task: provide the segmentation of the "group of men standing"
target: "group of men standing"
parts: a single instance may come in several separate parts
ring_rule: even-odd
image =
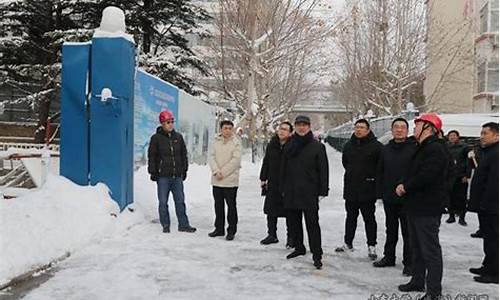
[[[383,257],[373,263],[374,267],[387,267],[396,265],[396,247],[400,226],[403,238],[403,275],[412,276],[408,283],[399,286],[399,291],[427,291],[423,299],[440,299],[443,268],[442,252],[439,240],[439,229],[444,208],[450,212],[449,224],[454,221],[454,215],[458,214],[460,224],[465,225],[466,193],[470,175],[463,160],[468,155],[455,130],[448,134],[448,147],[440,136],[442,120],[435,114],[425,114],[415,119],[414,136],[409,137],[409,123],[403,118],[395,118],[391,127],[393,138],[387,145],[382,145],[374,135],[367,120],[361,119],[355,122],[354,132],[344,148],[341,159],[344,167],[345,230],[344,244],[334,250],[338,252],[352,252],[359,213],[364,217],[368,255],[374,261],[377,257],[376,251],[377,225],[375,215],[375,201],[382,198],[385,213],[386,237]],[[267,237],[260,242],[265,245],[277,243],[277,222],[279,217],[286,217],[287,237],[286,248],[293,248],[287,259],[305,255],[302,221],[304,217],[314,266],[320,270],[322,266],[321,230],[319,223],[319,202],[329,193],[329,169],[325,146],[312,135],[310,118],[298,115],[293,125],[286,121],[281,123],[267,146],[260,174],[262,193],[265,197],[264,212],[267,216]],[[481,132],[480,161],[473,157],[475,170],[471,185],[469,210],[479,213],[480,230],[484,238],[485,257],[481,268],[470,268],[477,282],[498,283],[498,123],[486,123]],[[195,228],[190,226],[185,211],[183,185],[187,172],[187,152],[182,136],[173,129],[174,118],[170,112],[162,112],[159,117],[161,125],[151,139],[148,155],[151,179],[158,182],[159,214],[164,233],[170,231],[167,202],[169,191],[173,192],[180,231],[195,232]],[[236,201],[241,163],[241,141],[234,134],[234,124],[227,120],[221,122],[219,134],[215,140],[209,161],[211,171],[215,214],[214,232],[208,233],[210,237],[225,236],[226,240],[234,240],[238,219]],[[225,205],[227,205],[227,235],[225,228]]]

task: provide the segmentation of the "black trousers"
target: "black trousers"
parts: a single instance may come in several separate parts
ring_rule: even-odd
[[[466,183],[462,183],[461,178],[457,178],[454,183],[450,195],[450,213],[462,214],[465,213],[466,209],[467,187],[469,185]]]
[[[321,230],[319,224],[319,219],[318,210],[290,210],[288,213],[289,224],[291,231],[291,236],[293,240],[297,250],[305,249],[303,241],[304,237],[303,235],[302,216],[304,216],[306,225],[310,250],[314,257],[321,258],[323,252],[321,244]]]
[[[409,234],[413,261],[412,265],[413,271],[413,276],[411,282],[417,285],[422,286],[426,285],[427,293],[433,296],[441,295],[442,287],[441,285],[443,272],[442,250],[439,241],[439,229],[441,221],[441,216],[414,216],[408,215]]]
[[[227,233],[235,234],[237,230],[238,217],[236,203],[237,191],[238,187],[219,187],[213,186],[213,192],[215,212],[215,224],[214,222],[215,229],[219,232],[224,233],[225,219],[225,202],[228,208],[227,218],[228,224]]]
[[[485,256],[484,255],[483,265],[486,274],[494,276],[498,276],[499,272],[499,220],[498,215],[484,213],[480,212],[479,215],[480,225],[480,229],[483,235],[483,249]]]
[[[344,243],[351,246],[354,239],[357,226],[357,220],[360,212],[361,212],[365,225],[365,230],[367,238],[367,242],[368,246],[375,246],[376,244],[377,225],[375,217],[375,201],[362,202],[345,200],[346,215]]]
[[[396,257],[396,246],[398,241],[399,231],[399,225],[401,225],[401,230],[403,241],[403,265],[407,266],[411,266],[411,254],[410,243],[409,239],[407,217],[402,204],[388,203],[384,202],[385,219],[386,231],[386,239],[384,249],[384,256],[394,261]]]
[[[267,214],[267,219],[268,235],[272,236],[277,237],[277,228],[278,216],[270,214]],[[286,217],[286,225],[287,237],[291,236],[290,235],[290,218],[288,217]]]

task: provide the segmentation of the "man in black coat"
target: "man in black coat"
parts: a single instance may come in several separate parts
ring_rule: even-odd
[[[280,174],[282,166],[284,148],[292,135],[293,127],[290,122],[284,121],[279,126],[277,134],[272,138],[267,146],[261,169],[260,176],[262,191],[265,192],[264,212],[267,216],[268,236],[261,241],[261,244],[266,245],[279,242],[277,235],[277,225],[278,217],[286,217],[287,213],[284,207],[283,198],[281,192],[281,181]],[[293,246],[290,234],[289,220],[287,217],[287,242],[286,247],[290,248]]]
[[[470,196],[469,210],[479,213],[480,229],[483,235],[483,248],[485,255],[481,268],[471,268],[470,272],[480,276],[473,277],[475,281],[483,283],[494,283],[498,284],[499,262],[499,203],[499,153],[498,142],[499,140],[498,123],[492,122],[483,125],[480,138],[483,149],[483,156],[472,178]]]
[[[295,120],[295,133],[285,149],[285,158],[281,176],[284,183],[282,187],[284,198],[284,207],[289,210],[288,216],[295,248],[293,252],[287,256],[287,260],[301,255],[305,255],[306,251],[303,241],[302,216],[304,216],[308,235],[310,250],[313,255],[314,266],[319,270],[322,266],[322,261],[321,232],[319,224],[319,218],[318,214],[319,206],[318,202],[328,195],[329,187],[329,169],[325,146],[320,142],[315,140],[311,131],[310,120],[308,116],[297,116]]]
[[[459,132],[455,130],[451,130],[448,134],[448,141],[447,146],[451,155],[452,161],[452,167],[450,171],[450,175],[452,179],[450,197],[450,204],[448,208],[449,216],[447,223],[455,223],[455,215],[459,215],[459,224],[463,226],[468,225],[465,221],[467,190],[468,185],[467,170],[467,161],[468,159],[467,154],[469,150],[468,146],[459,140],[460,136]]]
[[[435,300],[440,299],[442,290],[441,282],[443,270],[442,253],[439,241],[439,230],[443,205],[443,197],[446,192],[446,183],[448,159],[445,148],[438,140],[437,135],[442,126],[442,120],[435,114],[424,114],[415,120],[415,137],[418,143],[418,147],[414,156],[406,179],[396,187],[395,193],[399,196],[406,196],[406,206],[413,263],[412,264],[412,277],[409,283],[398,286],[401,292],[424,291],[426,286],[426,295],[421,299]]]
[[[174,130],[174,115],[169,111],[164,111],[160,113],[159,118],[161,125],[156,132],[151,138],[148,150],[148,171],[152,180],[157,182],[157,190],[159,202],[159,210],[160,222],[163,228],[164,233],[170,233],[170,218],[168,208],[168,199],[171,191],[174,199],[176,213],[178,221],[178,230],[184,232],[195,232],[196,228],[190,226],[186,212],[184,198],[183,181],[186,179],[188,167],[187,150],[182,135]]]
[[[468,152],[467,171],[467,177],[469,181],[470,183],[472,178],[474,173],[482,159],[483,153],[483,147],[482,147],[480,142],[478,142],[478,143],[474,145],[470,151]],[[469,235],[473,238],[483,238],[482,232],[481,231],[479,227],[477,231]],[[469,199],[466,200],[470,201],[470,193],[469,195]]]
[[[368,249],[368,255],[373,261],[377,256],[375,246],[376,245],[377,225],[375,215],[375,203],[377,198],[376,191],[376,172],[382,145],[376,138],[370,128],[369,122],[363,118],[355,122],[355,126],[354,133],[344,147],[342,155],[342,163],[345,169],[344,180],[344,194],[346,215],[345,226],[344,245],[335,249],[336,252],[345,252],[353,250],[353,242],[357,225],[357,219],[361,211],[365,226]]]
[[[395,192],[395,187],[404,180],[406,173],[410,167],[412,158],[416,150],[416,140],[412,137],[408,139],[408,132],[409,126],[407,121],[403,118],[397,118],[393,120],[391,127],[393,138],[389,143],[382,148],[379,161],[376,180],[377,184],[377,192],[378,198],[383,200],[385,214],[386,232],[386,240],[384,248],[384,257],[380,260],[373,263],[374,267],[386,267],[395,265],[396,255],[396,247],[398,240],[398,231],[400,223],[403,242],[403,274],[407,276],[411,275],[411,252],[409,240],[406,211],[404,205],[405,197],[398,197]]]

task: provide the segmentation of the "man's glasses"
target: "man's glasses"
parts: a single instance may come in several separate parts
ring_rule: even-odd
[[[176,121],[172,120],[168,120],[167,119],[166,124],[172,124]]]

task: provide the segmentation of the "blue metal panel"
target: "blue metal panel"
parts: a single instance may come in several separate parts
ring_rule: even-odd
[[[90,44],[87,43],[83,44],[64,44],[62,50],[63,55],[62,66],[61,114],[60,174],[80,185],[88,185],[89,161],[89,125],[86,106],[88,72],[90,63]]]
[[[108,185],[111,191],[111,196],[119,205],[122,210],[125,206],[133,201],[133,108],[135,57],[135,45],[122,38],[95,38],[92,40],[91,85],[90,118],[90,180],[91,184],[102,182]],[[103,102],[99,96],[103,88],[110,88],[113,94],[113,98]]]

